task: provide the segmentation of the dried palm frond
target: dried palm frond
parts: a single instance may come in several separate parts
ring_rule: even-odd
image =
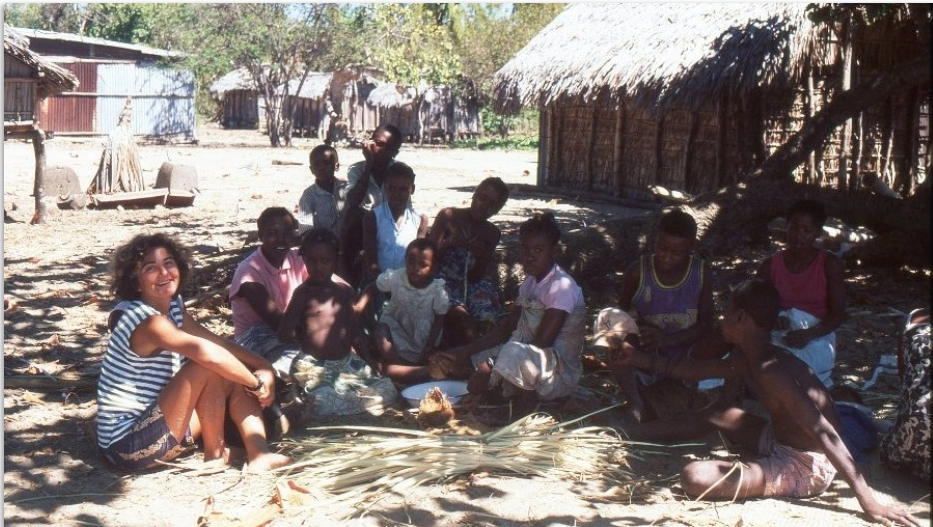
[[[309,433],[325,433],[321,436],[292,439],[288,453],[296,463],[277,472],[314,495],[314,509],[335,506],[344,512],[372,505],[378,498],[389,493],[404,493],[418,486],[443,482],[480,470],[493,473],[505,473],[552,478],[588,479],[601,478],[612,484],[630,484],[634,477],[627,469],[627,457],[638,457],[637,444],[624,440],[613,428],[593,426],[574,428],[568,426],[590,416],[559,424],[546,414],[533,414],[505,427],[479,436],[441,435],[418,430],[375,427],[341,426],[309,428]]]

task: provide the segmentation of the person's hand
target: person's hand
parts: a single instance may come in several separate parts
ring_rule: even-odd
[[[421,356],[423,360],[430,360],[433,356],[437,354],[438,352],[434,345],[430,344],[426,344],[422,350]]]
[[[371,163],[375,156],[375,152],[376,146],[374,141],[370,140],[364,140],[362,149],[364,158],[367,163]]]
[[[783,340],[790,346],[796,349],[800,349],[804,347],[814,338],[807,329],[801,329],[790,331],[784,335]]]
[[[624,366],[637,366],[640,353],[635,347],[621,338],[617,335],[611,335],[607,338],[609,346],[609,351],[608,355],[610,360],[611,365]]]
[[[888,526],[898,525],[910,527],[920,527],[922,523],[908,512],[894,507],[886,506],[876,503],[872,505],[863,508],[865,512],[874,522],[878,522]]]
[[[653,325],[643,324],[639,324],[639,342],[642,348],[646,350],[654,350],[661,346],[663,342],[663,335],[660,329]]]
[[[272,370],[263,368],[253,372],[256,376],[262,380],[263,386],[260,390],[253,392],[247,390],[247,393],[255,396],[258,400],[262,408],[266,408],[274,402],[275,398],[275,376]]]
[[[483,362],[470,377],[468,381],[468,393],[480,395],[486,393],[489,389],[489,384],[492,370],[488,363]]]

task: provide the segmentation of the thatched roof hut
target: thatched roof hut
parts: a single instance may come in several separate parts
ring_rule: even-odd
[[[807,117],[819,110],[840,84],[839,43],[808,19],[805,4],[620,3],[616,4],[571,4],[496,73],[493,100],[498,111],[513,112],[523,105],[542,109],[539,183],[626,196],[656,185],[694,192],[711,190],[732,182],[755,167],[793,134]],[[838,135],[796,176],[815,181],[832,181],[846,158],[859,161],[862,170],[877,169],[914,156],[905,145],[880,153],[880,145],[860,144],[861,159],[842,148]],[[857,34],[854,44],[862,81],[885,67],[877,51],[879,35]],[[896,103],[910,106],[909,126],[893,133],[903,143],[917,128],[922,95]],[[861,125],[881,129],[905,118],[865,114]],[[884,37],[888,44],[904,42],[905,32],[896,28]]]
[[[254,129],[259,127],[260,119],[260,102],[261,98],[256,88],[251,74],[247,68],[242,67],[224,75],[212,83],[209,90],[213,98],[221,102],[221,110],[220,123],[226,128],[239,128]]]
[[[445,85],[431,86],[424,84],[418,86],[384,83],[369,93],[368,102],[379,109],[381,122],[391,123],[397,126],[408,140],[415,141],[429,140],[434,137],[441,137],[446,140],[479,135],[481,131],[480,112],[481,102],[476,89],[471,83],[465,81],[454,88]]]

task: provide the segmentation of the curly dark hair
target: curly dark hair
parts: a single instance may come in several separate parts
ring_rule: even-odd
[[[477,188],[480,186],[487,185],[497,193],[499,200],[497,203],[499,211],[504,206],[510,196],[510,192],[509,188],[501,178],[493,176],[494,177],[488,177],[480,182]]]
[[[691,240],[696,239],[698,229],[696,221],[692,215],[680,209],[669,209],[663,212],[657,227],[658,231],[662,232],[674,237]]]
[[[111,261],[111,277],[110,292],[119,300],[136,300],[141,297],[137,273],[138,266],[148,252],[156,248],[165,248],[174,258],[179,271],[179,291],[184,289],[191,267],[191,263],[186,249],[172,237],[161,233],[154,234],[139,234],[126,243],[118,247],[113,254]]]
[[[275,207],[269,207],[263,210],[257,220],[257,230],[261,237],[264,227],[274,218],[280,217],[289,219],[293,229],[297,229],[298,225],[297,221],[291,212],[287,208],[277,206]]]
[[[821,202],[814,200],[806,199],[795,202],[790,206],[785,218],[789,222],[792,217],[799,214],[808,215],[818,227],[823,227],[828,217],[825,207]]]
[[[759,327],[769,330],[773,329],[778,317],[780,309],[780,298],[777,290],[772,283],[766,280],[756,278],[747,280],[734,287],[730,292],[729,297],[734,307],[745,311]]]
[[[522,237],[539,234],[546,236],[552,244],[557,244],[561,236],[561,232],[555,218],[554,214],[549,211],[547,212],[535,212],[532,217],[521,224],[519,228],[519,236]]]
[[[331,230],[325,227],[315,227],[302,235],[298,254],[303,256],[314,246],[320,244],[325,245],[331,248],[335,254],[339,254],[339,239]]]

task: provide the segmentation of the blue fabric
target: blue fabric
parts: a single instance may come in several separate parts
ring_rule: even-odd
[[[868,410],[855,404],[840,402],[835,405],[840,416],[841,428],[839,432],[847,448],[857,462],[865,463],[868,459],[865,453],[878,447],[880,443],[880,437],[872,416]]]

